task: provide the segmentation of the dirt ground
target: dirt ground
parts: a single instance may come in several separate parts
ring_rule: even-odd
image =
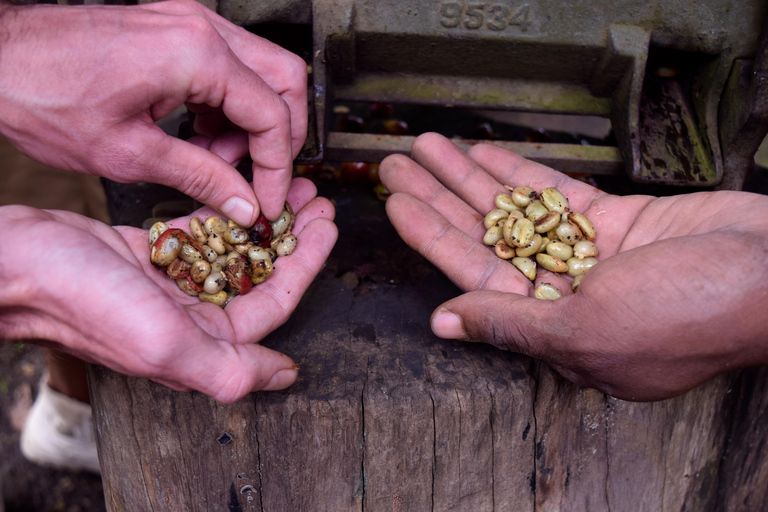
[[[101,479],[98,475],[79,472],[40,467],[25,460],[20,453],[19,444],[20,431],[36,393],[43,367],[43,350],[37,346],[0,341],[0,512],[14,512],[98,512],[106,510]],[[0,204],[24,204],[40,208],[65,209],[103,220],[107,219],[106,208],[98,179],[73,175],[48,168],[21,155],[4,140],[0,138]]]

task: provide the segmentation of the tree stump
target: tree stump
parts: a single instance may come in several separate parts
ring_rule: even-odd
[[[301,365],[299,381],[286,391],[254,393],[234,405],[222,405],[199,393],[178,393],[146,380],[129,378],[99,367],[90,368],[91,388],[108,511],[119,511],[465,511],[741,511],[768,510],[768,466],[765,443],[768,432],[768,371],[754,368],[719,377],[678,398],[654,403],[630,403],[572,384],[539,362],[486,345],[437,340],[427,323],[434,308],[460,292],[435,269],[401,242],[385,217],[382,203],[354,189],[336,196],[341,237],[333,255],[289,322],[262,342],[291,356]]]

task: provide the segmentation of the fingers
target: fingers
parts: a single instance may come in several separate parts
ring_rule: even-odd
[[[209,137],[201,135],[196,135],[187,139],[187,142],[207,150],[226,161],[233,167],[237,168],[240,162],[248,153],[248,134],[242,131],[227,131],[214,137]]]
[[[335,216],[335,209],[331,202],[323,198],[316,198],[317,190],[315,186],[310,180],[303,178],[297,178],[292,181],[291,188],[288,193],[286,200],[291,206],[295,212],[301,212],[297,216],[293,231],[296,233],[300,231],[300,227],[310,219],[314,217],[301,213],[307,204],[314,200],[317,204],[312,207],[318,210],[318,216],[333,220]],[[170,227],[189,230],[189,222],[192,217],[197,217],[203,221],[213,215],[217,215],[217,212],[208,207],[202,207],[189,215],[171,220],[165,223]],[[146,238],[146,231],[140,229],[142,238]]]
[[[291,142],[291,114],[287,104],[254,73],[242,65],[243,69],[227,80],[222,106],[225,114],[233,123],[249,132],[249,151],[253,161],[253,187],[262,213],[270,220],[275,220],[280,215],[291,181],[293,156]]]
[[[139,147],[144,149],[141,157],[133,162],[133,178],[139,181],[153,181],[174,188],[207,205],[244,226],[251,226],[255,221],[258,211],[252,206],[257,203],[252,189],[245,179],[225,160],[198,146],[166,135],[159,128],[131,134]]]
[[[559,299],[555,301],[535,299],[519,295],[494,291],[477,291],[464,294],[441,305],[432,315],[431,324],[433,331],[438,337],[450,339],[460,339],[490,343],[500,348],[517,352],[541,359],[548,359],[558,340],[569,337],[570,330],[565,309],[568,299]]]
[[[531,286],[530,281],[508,262],[499,258],[487,247],[470,237],[452,224],[438,212],[421,201],[407,194],[398,193],[391,195],[386,204],[387,214],[400,235],[406,243],[432,262],[458,286],[464,290],[472,290],[485,289],[528,294]]]
[[[332,203],[328,200],[318,196],[306,205],[297,217],[292,231],[296,236],[300,235],[306,226],[315,219],[321,218],[333,221],[335,217],[335,209]],[[289,193],[289,201],[291,199]]]
[[[423,202],[438,212],[452,224],[475,240],[481,240],[485,232],[482,222],[483,218],[477,211],[449,190],[432,174],[409,158],[401,155],[392,155],[382,162],[380,168],[380,175],[383,183],[391,193],[404,192]]]
[[[505,191],[502,183],[487,172],[449,140],[439,134],[429,133],[417,138],[412,147],[412,158],[429,171],[446,187],[452,191],[475,210],[484,214],[495,208],[494,199],[496,195]]]
[[[299,57],[228,22],[208,9],[193,2],[161,2],[144,8],[160,12],[191,14],[202,17],[216,30],[217,34],[227,45],[223,52],[233,58],[227,59],[216,58],[204,63],[205,71],[217,64],[224,67],[205,74],[212,82],[205,84],[200,73],[195,74],[198,89],[191,91],[188,101],[220,108],[229,120],[249,133],[249,148],[253,163],[253,184],[259,207],[268,219],[274,220],[280,215],[285,196],[289,187],[293,160],[300,150],[306,137],[308,118],[307,109],[307,64]]]
[[[303,59],[275,44],[257,36],[238,26],[233,24],[196,2],[158,2],[141,6],[142,8],[162,12],[169,12],[181,14],[195,14],[203,17],[214,26],[236,57],[261,77],[267,85],[275,91],[287,104],[291,113],[291,136],[293,158],[297,155],[303,145],[306,136],[308,120],[307,109],[307,66]]]
[[[239,345],[220,340],[212,340],[188,344],[158,381],[174,389],[182,390],[193,389],[210,396],[223,403],[233,403],[252,391],[284,389],[294,383],[298,375],[298,366],[286,355],[256,344]]]
[[[304,227],[297,233],[298,245],[292,254],[276,259],[274,271],[268,279],[255,287],[246,295],[237,297],[228,304],[226,310],[234,327],[238,343],[251,343],[259,340],[284,323],[293,311],[304,293],[321,269],[337,239],[337,228],[330,220],[318,216],[308,222],[302,220]],[[328,212],[327,206],[316,207],[313,203],[304,209],[317,215],[318,208]]]
[[[291,113],[287,105],[257,74],[239,62],[231,62],[221,72],[221,76],[229,76],[224,84],[217,82],[221,78],[215,77],[216,82],[204,87],[191,101],[221,106],[224,113],[230,121],[248,132],[248,148],[253,161],[253,186],[260,210],[271,220],[275,220],[280,214],[291,180],[293,158],[291,136]],[[224,87],[223,94],[217,89]]]
[[[505,185],[514,186],[528,186],[537,191],[550,187],[558,188],[568,199],[572,210],[582,212],[594,201],[605,194],[597,189],[583,182],[570,178],[566,175],[544,165],[534,162],[503,148],[487,144],[480,144],[470,148],[467,155],[489,173],[496,180]]]

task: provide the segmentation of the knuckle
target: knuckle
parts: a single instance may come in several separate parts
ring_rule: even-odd
[[[286,70],[289,78],[289,82],[296,88],[306,87],[307,77],[307,64],[301,57],[295,54],[288,52],[286,62]]]
[[[236,372],[233,374],[227,375],[226,378],[215,393],[214,398],[218,401],[226,404],[230,404],[238,401],[251,391],[251,387],[249,384],[249,380],[242,372]]]
[[[226,42],[218,31],[207,19],[200,15],[194,14],[189,14],[184,16],[180,16],[177,27],[181,32],[185,46],[192,49],[205,58],[198,61],[199,65],[207,66],[211,65],[212,61],[217,58],[228,57],[228,52],[224,51],[227,47]]]
[[[179,183],[178,188],[186,194],[203,202],[207,202],[214,193],[217,187],[216,186],[211,173],[204,172],[200,167],[189,171],[183,170],[179,170]]]

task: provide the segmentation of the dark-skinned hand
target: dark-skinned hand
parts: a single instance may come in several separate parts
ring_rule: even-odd
[[[404,240],[443,271],[465,293],[437,307],[430,322],[437,337],[485,342],[543,360],[568,379],[628,400],[656,400],[678,395],[722,372],[768,362],[768,280],[764,274],[768,259],[768,196],[734,191],[705,192],[666,197],[611,195],[499,147],[477,144],[465,154],[441,135],[425,134],[414,142],[411,159],[398,155],[388,157],[379,168],[383,182],[393,194],[387,202],[387,214]],[[568,197],[572,211],[583,213],[595,224],[599,263],[585,275],[577,292],[571,292],[570,277],[540,270],[534,284],[482,243],[484,214],[493,209],[495,195],[506,191],[502,185],[557,188]],[[542,281],[554,284],[564,296],[554,301],[533,298],[534,285]]]

